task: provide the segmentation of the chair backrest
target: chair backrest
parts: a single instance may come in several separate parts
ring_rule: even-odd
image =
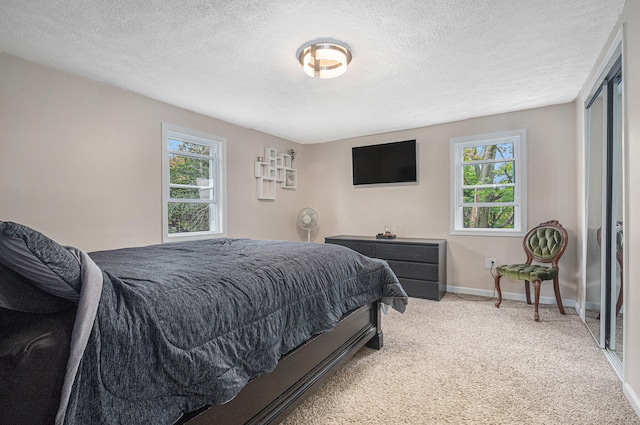
[[[555,269],[558,265],[558,261],[563,254],[568,243],[568,235],[566,230],[557,220],[552,220],[540,224],[528,231],[523,240],[523,247],[527,255],[527,264],[531,264],[532,260],[544,263],[551,263]]]
[[[616,257],[620,267],[623,268],[623,252],[624,244],[623,225],[623,221],[616,221]],[[600,246],[601,244],[601,234],[602,228],[597,229],[597,241]]]
[[[622,267],[623,255],[624,240],[623,229],[623,224],[621,221],[617,221],[616,226],[616,252],[618,261]]]

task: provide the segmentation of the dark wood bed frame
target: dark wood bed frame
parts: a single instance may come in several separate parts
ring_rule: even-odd
[[[364,306],[348,314],[329,332],[316,336],[282,358],[273,372],[252,379],[243,390],[231,401],[223,405],[210,406],[184,416],[177,424],[200,425],[222,424],[226,425],[247,424],[275,424],[280,422],[332,375],[339,367],[365,345],[375,349],[382,349],[383,339],[381,324],[380,300],[372,304]]]
[[[365,345],[379,350],[383,345],[380,312],[380,300],[345,315],[331,331],[314,337],[280,359],[274,371],[251,380],[243,390],[229,403],[207,407],[183,416],[177,424],[199,425],[212,424],[275,424],[281,421],[346,361]],[[8,376],[0,376],[0,394],[12,394],[11,397],[0,397],[0,422],[18,425],[52,424],[58,407],[76,309],[45,315],[17,312],[0,308],[0,332],[10,336],[6,338],[0,338],[0,374],[7,372]]]

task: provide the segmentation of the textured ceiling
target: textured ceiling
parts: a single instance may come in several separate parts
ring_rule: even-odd
[[[312,0],[139,0],[0,0],[0,51],[91,78],[229,122],[302,143],[313,143],[419,127],[474,117],[574,101],[624,6],[624,0]],[[353,59],[346,75],[324,81],[304,74],[294,54],[304,42],[323,37],[338,39],[352,47]]]

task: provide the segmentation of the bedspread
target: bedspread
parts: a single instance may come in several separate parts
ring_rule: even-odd
[[[68,405],[61,410],[58,421],[70,425],[93,423],[114,424],[172,424],[183,414],[209,404],[221,404],[233,398],[250,379],[274,369],[280,357],[315,335],[330,330],[345,313],[379,299],[402,313],[408,298],[385,261],[368,258],[339,245],[235,239],[213,239],[91,253],[90,257],[102,270],[102,285],[85,286],[84,275],[79,309],[83,304],[85,287],[99,292],[95,304],[95,320],[87,313],[91,332],[85,335],[86,345],[80,353],[77,373],[68,372]],[[80,327],[77,319],[74,329]]]

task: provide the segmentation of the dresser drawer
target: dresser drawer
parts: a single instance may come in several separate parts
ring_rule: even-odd
[[[391,268],[398,277],[425,280],[439,281],[438,272],[439,267],[437,264],[433,264],[410,262],[406,262],[387,260],[388,263]]]
[[[422,298],[436,300],[440,300],[444,294],[440,291],[440,286],[438,282],[427,281],[411,279],[399,278],[400,283],[410,297]]]
[[[432,246],[392,243],[380,243],[376,245],[376,256],[383,259],[409,261],[418,262],[435,263],[437,264],[439,259],[438,254],[439,250],[437,246]]]
[[[369,257],[376,257],[376,245],[373,243],[356,241],[348,240],[338,240],[326,239],[326,242],[329,243],[340,245],[350,248],[357,252]]]

